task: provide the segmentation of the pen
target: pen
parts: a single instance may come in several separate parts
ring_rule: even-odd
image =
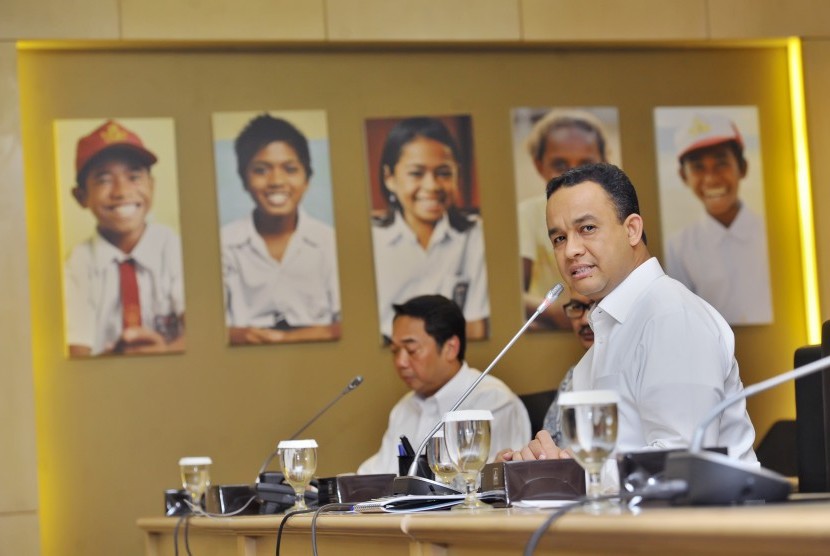
[[[400,436],[401,443],[405,451],[405,455],[414,457],[415,453],[413,448],[408,438],[404,435]]]

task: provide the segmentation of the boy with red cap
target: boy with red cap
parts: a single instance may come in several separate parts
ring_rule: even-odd
[[[729,118],[714,112],[702,112],[693,115],[675,136],[680,178],[703,204],[705,212],[700,219],[668,239],[666,247],[666,272],[714,306],[730,324],[764,324],[772,321],[772,311],[765,221],[744,204],[738,196],[739,182],[747,175],[748,165],[744,155],[744,141],[738,129]]]
[[[109,120],[78,141],[76,156],[77,185],[71,193],[81,207],[89,209],[97,221],[96,232],[90,239],[75,247],[67,260],[65,292],[67,337],[70,355],[81,356],[111,353],[147,353],[183,350],[184,303],[181,247],[178,235],[168,227],[147,221],[153,200],[154,180],[149,168],[158,160],[136,134],[115,121]]]

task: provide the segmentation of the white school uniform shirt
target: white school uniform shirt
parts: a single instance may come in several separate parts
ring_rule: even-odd
[[[573,375],[573,390],[608,389],[619,392],[617,452],[625,452],[653,448],[663,449],[688,447],[698,426],[716,404],[743,389],[734,352],[734,336],[729,326],[714,308],[664,273],[656,258],[651,258],[637,268],[596,306],[589,318],[595,337],[594,344],[576,366]],[[704,447],[726,446],[730,456],[748,462],[758,462],[752,447],[755,436],[744,402],[740,401],[727,408],[720,419],[707,429],[704,439]]]
[[[119,263],[129,259],[134,259],[141,311],[142,326],[156,331],[172,340],[181,326],[185,307],[180,237],[171,228],[155,223],[148,223],[138,243],[130,254],[125,254],[97,233],[91,238],[73,248],[66,264],[65,296],[67,344],[90,347],[93,356],[114,348],[122,332],[122,309],[120,295]]]
[[[289,242],[282,260],[278,261],[271,256],[263,239],[256,231],[252,214],[223,226],[221,232],[223,275],[225,292],[226,322],[228,327],[246,327],[271,328],[281,319],[292,326],[328,325],[339,321],[341,311],[336,244],[333,228],[299,209],[297,227]]]
[[[667,240],[666,255],[666,270],[668,274],[683,283],[692,291],[713,305],[730,324],[767,324],[773,321],[766,230],[763,220],[743,204],[735,219],[728,228],[706,213],[697,221]]]
[[[480,376],[481,372],[468,366],[466,361],[455,376],[431,397],[424,398],[411,391],[402,397],[390,412],[388,427],[383,436],[379,451],[361,464],[357,471],[358,474],[398,473],[398,447],[401,435],[406,435],[415,450],[426,436],[443,417],[466,389]],[[492,461],[500,450],[508,448],[519,449],[527,444],[531,437],[529,417],[522,401],[498,378],[487,375],[459,408],[491,410],[494,419],[491,423],[491,443],[488,461]]]
[[[388,226],[372,226],[379,317],[382,335],[391,336],[394,312],[391,304],[400,304],[415,296],[429,294],[440,294],[458,302],[453,293],[466,289],[462,309],[467,322],[488,318],[490,313],[482,224],[478,219],[466,230],[461,232],[451,227],[446,215],[436,224],[426,250],[419,244],[415,235],[400,215],[396,214],[393,223]]]

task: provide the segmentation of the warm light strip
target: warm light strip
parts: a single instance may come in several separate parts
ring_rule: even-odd
[[[818,286],[811,185],[803,75],[801,42],[799,38],[790,38],[788,42],[789,77],[793,139],[802,259],[802,269],[807,335],[807,339],[810,344],[817,344],[821,342],[821,323]]]

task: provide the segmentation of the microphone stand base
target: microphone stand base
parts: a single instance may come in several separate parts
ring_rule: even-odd
[[[392,483],[392,495],[455,495],[463,493],[453,488],[436,481],[416,476],[399,476],[394,479]]]
[[[681,480],[687,484],[687,491],[672,500],[675,505],[729,505],[765,502],[778,502],[786,500],[791,490],[790,482],[784,477],[761,467],[750,467],[725,455],[713,452],[705,452],[693,453],[684,451],[668,454],[664,476],[666,480]]]

